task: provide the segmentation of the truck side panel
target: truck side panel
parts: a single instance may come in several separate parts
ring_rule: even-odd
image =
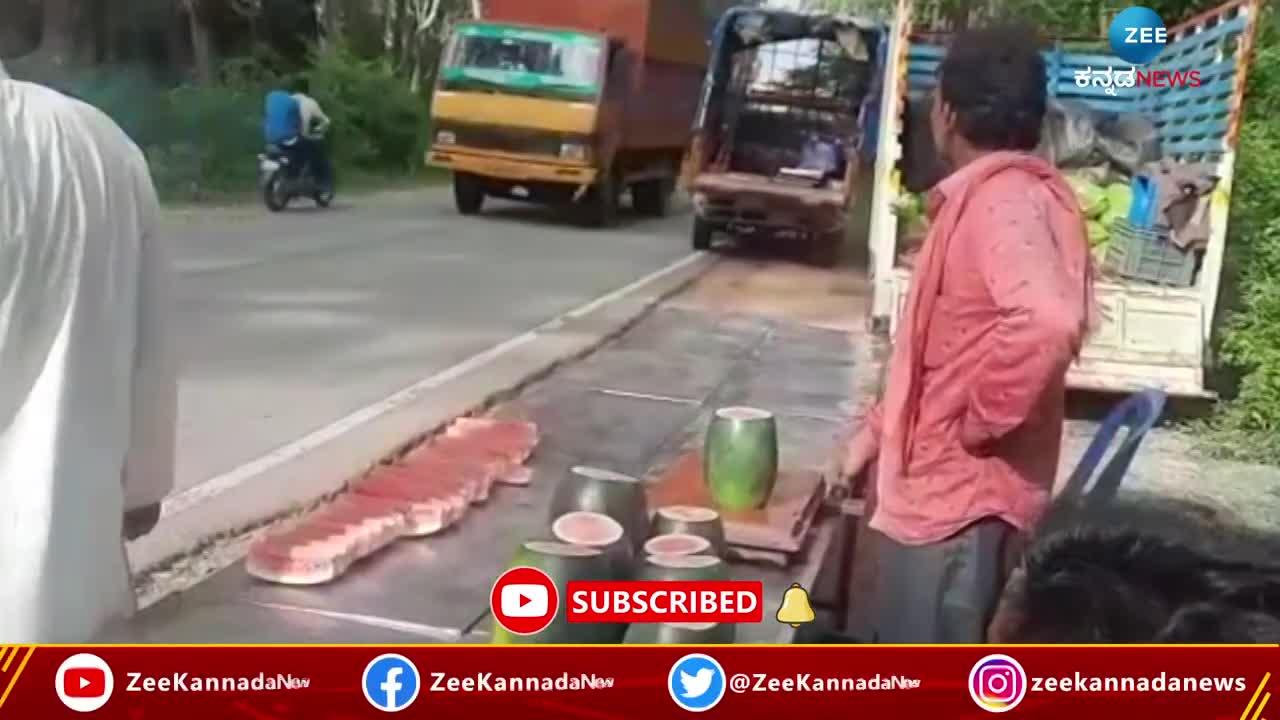
[[[485,20],[581,30],[600,33],[622,40],[633,55],[622,123],[619,150],[682,149],[688,139],[708,56],[708,39],[717,16],[734,3],[727,0],[559,0],[553,2],[536,2],[532,0],[481,0]]]

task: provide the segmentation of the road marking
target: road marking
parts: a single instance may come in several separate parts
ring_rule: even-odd
[[[566,319],[580,318],[649,284],[689,266],[703,257],[705,253],[695,252],[628,285],[530,330],[507,340],[438,373],[415,383],[382,400],[354,412],[256,459],[181,492],[165,500],[162,505],[161,518],[174,516],[243,484],[252,478],[297,458],[341,436],[355,428],[416,400],[421,395],[489,364],[501,357],[532,342],[542,333],[555,330],[564,325]]]

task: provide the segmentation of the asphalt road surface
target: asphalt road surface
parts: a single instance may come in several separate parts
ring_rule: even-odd
[[[430,188],[402,193],[343,198],[323,212],[304,202],[278,216],[254,207],[176,212],[166,224],[176,248],[179,277],[177,322],[182,354],[177,491],[190,488],[251,461],[403,388],[688,256],[689,215],[679,211],[660,221],[625,215],[620,228],[588,231],[544,208],[490,202],[480,217],[463,218],[454,211],[448,188]]]

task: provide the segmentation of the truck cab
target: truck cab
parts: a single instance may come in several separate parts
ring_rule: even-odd
[[[620,197],[629,191],[633,208],[642,215],[661,216],[666,212],[688,139],[708,56],[707,37],[726,0],[580,0],[546,3],[523,0],[481,0],[481,20],[457,24],[443,50],[432,107],[432,138],[427,163],[452,171],[457,209],[467,216],[480,212],[486,197],[499,197],[569,208],[588,226],[611,226],[617,221]]]
[[[601,34],[482,22],[459,24],[445,47],[432,106],[433,131],[428,163],[454,171],[454,196],[459,213],[470,215],[480,212],[486,195],[555,203],[569,203],[578,190],[596,185],[597,134],[611,49],[616,52],[617,45]]]

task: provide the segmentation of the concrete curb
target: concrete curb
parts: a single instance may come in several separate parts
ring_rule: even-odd
[[[664,300],[680,292],[715,264],[716,257],[701,253],[685,263],[559,317],[530,332],[514,350],[494,355],[479,367],[465,369],[444,382],[408,393],[390,404],[384,412],[294,457],[278,462],[197,503],[178,503],[184,506],[170,515],[169,507],[156,530],[126,547],[137,585],[146,585],[152,575],[163,575],[211,546],[226,544],[247,533],[310,507],[343,490],[348,481],[365,473],[368,469],[417,445],[457,417],[480,412],[504,400],[567,363],[573,362],[628,330]],[[203,577],[241,558],[244,547],[228,556],[220,553],[217,568],[201,563],[200,573]],[[183,589],[170,587],[165,594]]]

